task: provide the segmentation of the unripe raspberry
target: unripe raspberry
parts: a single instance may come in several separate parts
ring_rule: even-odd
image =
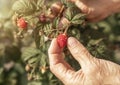
[[[67,18],[63,17],[62,17],[59,24],[58,23],[58,28],[59,28],[62,29],[60,28],[65,29],[70,23],[70,22]]]
[[[33,75],[32,77],[29,73],[27,76],[28,81],[34,80],[33,79]]]
[[[21,18],[17,20],[17,26],[23,29],[26,29],[27,27],[27,23],[24,18]]]
[[[42,23],[46,22],[46,18],[45,14],[41,14],[39,17],[40,22],[42,22]]]
[[[66,34],[60,34],[59,36],[58,34],[57,41],[58,45],[62,48],[64,48],[67,44],[67,40],[68,38]]]
[[[27,64],[25,67],[25,69],[27,72],[31,70],[31,67]]]

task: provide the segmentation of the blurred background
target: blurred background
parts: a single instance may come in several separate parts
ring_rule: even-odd
[[[26,75],[28,75],[25,68],[26,64],[23,61],[21,57],[25,48],[31,47],[35,47],[33,38],[31,36],[27,35],[25,35],[25,38],[21,40],[15,38],[15,33],[18,31],[16,26],[13,25],[12,17],[13,15],[12,6],[15,0],[0,0],[0,85],[63,85],[61,82],[54,77],[53,78],[53,73],[52,75],[48,69],[47,73],[47,77],[46,74],[44,74],[37,74],[41,76],[41,79],[38,81],[27,81],[31,79]],[[120,64],[120,13],[109,16],[107,19],[106,19],[98,23],[93,23],[95,24],[89,23],[87,27],[91,27],[95,29],[99,29],[100,33],[97,33],[99,34],[93,32],[95,36],[104,34],[105,35],[107,39],[106,38],[107,43],[107,47],[109,47],[111,53],[108,54],[108,56],[112,56],[113,57],[109,60],[113,59],[113,62]],[[42,72],[44,73],[44,70],[46,69],[42,69]],[[86,33],[86,37],[87,35],[89,33]],[[91,31],[90,33],[92,33]],[[56,82],[57,80],[57,84]],[[91,42],[92,44],[92,41]]]

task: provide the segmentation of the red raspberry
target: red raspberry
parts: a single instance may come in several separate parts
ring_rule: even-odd
[[[25,29],[27,28],[27,23],[24,18],[20,18],[19,20],[18,18],[17,25],[19,27]]]
[[[58,35],[57,39],[58,45],[62,48],[64,48],[67,44],[67,38],[68,38],[66,34],[62,34]]]

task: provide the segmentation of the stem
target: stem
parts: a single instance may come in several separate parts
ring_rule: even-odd
[[[32,76],[35,71],[37,67],[37,65],[39,61],[39,58],[38,60],[35,64],[35,65],[30,74],[30,77],[32,77]]]
[[[64,9],[65,6],[63,5],[57,17],[59,17]]]
[[[29,21],[34,18],[38,17],[39,16],[34,16],[28,19],[27,20]]]
[[[69,23],[66,28],[63,34],[67,34],[68,28],[69,28],[71,24]]]

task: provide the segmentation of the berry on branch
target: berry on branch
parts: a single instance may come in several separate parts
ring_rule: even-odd
[[[27,23],[24,18],[21,18],[17,20],[17,26],[23,29],[26,29],[27,27]]]
[[[57,41],[58,45],[62,48],[64,48],[67,44],[67,40],[68,38],[66,34],[60,34],[59,36],[58,34]]]
[[[39,17],[40,22],[44,23],[45,21],[46,23],[47,16],[46,18],[45,14],[41,14]]]

